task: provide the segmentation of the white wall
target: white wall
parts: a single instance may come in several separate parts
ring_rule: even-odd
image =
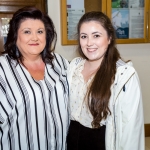
[[[150,116],[149,118],[150,110],[150,44],[120,44],[116,46],[118,47],[118,49],[120,52],[122,57],[126,60],[128,60],[128,59],[132,60],[134,66],[138,73],[140,79],[142,91],[143,99],[144,115],[145,123],[150,123]],[[77,56],[77,54],[75,50],[75,46],[62,46],[61,43],[61,37],[60,24],[61,26],[60,19],[60,0],[48,0],[48,13],[49,15],[52,19],[56,28],[57,33],[58,35],[58,39],[56,48],[56,52],[60,54],[66,58],[66,59],[71,60],[75,57]]]

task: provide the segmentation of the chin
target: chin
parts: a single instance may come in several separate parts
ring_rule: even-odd
[[[89,58],[88,57],[88,61],[92,61],[90,62],[94,61],[98,61],[98,59],[95,59],[91,58],[93,59]]]

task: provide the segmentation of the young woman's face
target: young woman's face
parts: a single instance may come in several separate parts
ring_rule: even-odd
[[[43,50],[45,48],[46,42],[46,34],[45,27],[42,21],[41,21],[37,19],[27,19],[21,23],[19,28],[18,30],[17,37],[17,41],[16,43],[19,50],[23,56],[24,57],[28,57],[40,55],[40,54]]]
[[[86,22],[81,25],[80,32],[80,42],[81,48],[84,54],[88,59],[90,61],[96,61],[101,62],[107,50],[107,48],[110,42],[110,38],[109,40],[106,30],[101,26],[101,24],[95,21],[89,21],[91,22]]]

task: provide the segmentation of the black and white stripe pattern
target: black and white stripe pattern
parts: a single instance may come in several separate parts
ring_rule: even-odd
[[[66,142],[66,137],[69,124],[68,96],[69,91],[66,72],[67,70],[68,62],[58,54],[54,54],[55,59],[53,60],[54,66],[54,70],[48,63],[45,68],[45,75],[44,80],[37,81],[33,79],[27,70],[20,64],[16,65],[15,61],[12,60],[6,55],[0,57],[0,150],[65,150]]]

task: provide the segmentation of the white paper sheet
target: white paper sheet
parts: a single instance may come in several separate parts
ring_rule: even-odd
[[[84,9],[84,0],[67,0],[67,5],[71,5],[71,8],[76,9]]]
[[[133,8],[144,7],[144,0],[129,0],[129,8]]]
[[[130,13],[129,18],[130,22],[129,20],[130,23],[129,28],[129,38],[143,38],[144,36],[144,8],[139,8],[135,9],[137,8],[132,9],[134,8],[130,9]]]
[[[81,17],[85,12],[83,9],[76,9],[68,8],[67,11],[68,17],[67,15],[68,29],[68,39],[71,40],[76,39],[75,36],[75,35],[77,31],[77,27],[76,29],[77,25],[77,24],[79,20]]]

